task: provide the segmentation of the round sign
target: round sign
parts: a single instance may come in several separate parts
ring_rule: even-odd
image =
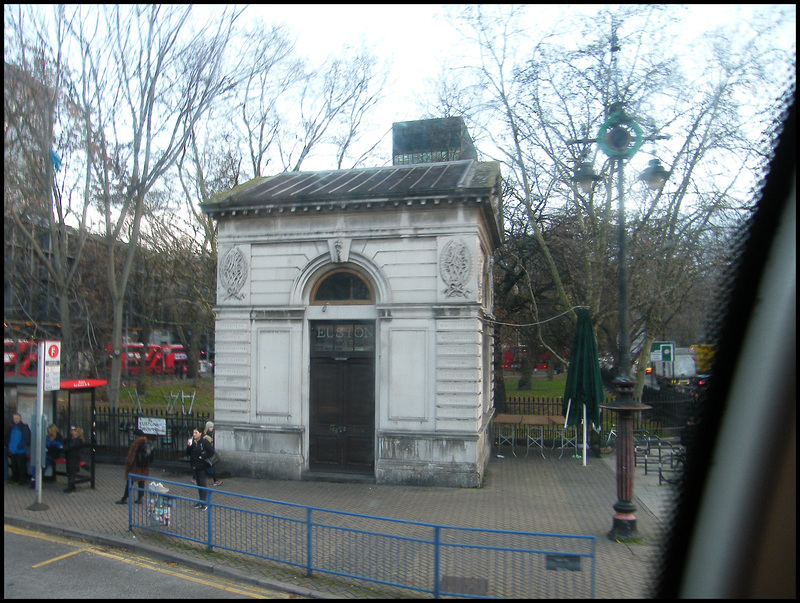
[[[48,350],[48,354],[50,358],[57,358],[59,355],[59,346],[54,344],[49,346]]]
[[[597,139],[598,146],[612,159],[626,159],[634,155],[642,145],[644,141],[643,133],[641,128],[636,121],[628,117],[622,112],[615,112],[601,126]]]

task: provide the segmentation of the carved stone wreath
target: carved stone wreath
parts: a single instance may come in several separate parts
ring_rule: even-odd
[[[226,299],[235,298],[241,300],[245,297],[239,293],[243,287],[247,279],[247,261],[244,255],[239,249],[231,248],[223,257],[220,263],[219,270],[219,275],[220,283],[227,293]]]
[[[472,259],[468,248],[461,240],[451,240],[443,247],[439,262],[440,274],[447,287],[444,291],[446,298],[457,296],[466,298],[471,292],[464,288],[468,282],[471,271]]]

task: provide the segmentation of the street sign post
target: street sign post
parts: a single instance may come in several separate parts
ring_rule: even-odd
[[[31,440],[34,445],[33,453],[35,481],[35,501],[28,510],[47,510],[48,506],[43,504],[41,498],[41,492],[43,477],[44,446],[45,440],[44,433],[46,428],[43,410],[44,396],[44,391],[58,391],[60,387],[60,367],[61,341],[39,341],[38,346],[37,387],[37,400],[35,417],[33,422],[37,436]]]
[[[670,362],[674,361],[674,357],[675,343],[666,341],[656,341],[652,343],[650,353],[650,360],[655,361]]]
[[[675,342],[665,341],[656,341],[652,343],[650,353],[650,362],[667,362],[671,363],[672,372],[671,376],[674,377]]]

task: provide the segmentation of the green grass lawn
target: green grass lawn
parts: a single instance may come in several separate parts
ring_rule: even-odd
[[[196,390],[194,409],[200,411],[213,412],[214,406],[214,397],[213,376],[197,379],[195,388],[193,380],[172,380],[168,381],[154,380],[147,383],[146,390],[146,397],[142,407],[165,410],[166,406],[164,396],[168,396],[170,392],[183,392],[189,394]],[[545,373],[534,373],[530,389],[518,390],[519,373],[505,372],[506,395],[513,396],[559,398],[563,396],[565,384],[566,373],[555,375],[550,381]],[[136,388],[132,385],[121,389],[120,404],[121,408],[128,408],[132,406],[128,393]]]
[[[209,377],[199,378],[195,381],[190,379],[186,380],[171,380],[167,381],[157,380],[150,381],[146,384],[145,399],[142,403],[143,408],[148,408],[158,410],[167,410],[165,396],[169,396],[170,392],[190,394],[196,392],[192,411],[214,412],[214,392],[213,377]],[[128,391],[135,391],[135,385],[120,388],[120,408],[126,408],[133,407]],[[180,410],[180,397],[175,407]],[[186,404],[187,409],[191,402],[187,399]]]
[[[531,388],[523,390],[518,390],[518,384],[520,377],[519,373],[513,372],[505,372],[505,387],[507,396],[543,397],[546,398],[558,398],[563,397],[565,386],[566,373],[554,375],[552,380],[548,380],[546,373],[534,373],[531,380]]]
[[[149,408],[157,410],[166,410],[165,396],[169,396],[170,392],[183,392],[187,394],[196,391],[193,409],[198,411],[213,412],[214,406],[214,394],[213,377],[209,376],[195,380],[171,380],[165,381],[158,379],[149,380],[146,385],[145,399],[142,404],[143,408]],[[555,375],[550,381],[545,373],[534,373],[530,389],[518,390],[519,373],[505,371],[505,378],[506,395],[511,396],[558,398],[563,396],[565,384],[566,373]],[[135,385],[121,387],[120,400],[120,408],[133,408],[128,392],[135,390]],[[176,406],[180,410],[180,400]],[[103,405],[103,400],[98,402]]]

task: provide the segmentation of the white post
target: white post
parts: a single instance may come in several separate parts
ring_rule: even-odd
[[[586,407],[584,403],[583,408],[583,466],[587,466],[587,430],[586,419],[587,421],[586,412]]]
[[[35,495],[35,505],[41,505],[42,501],[42,494],[41,490],[43,477],[42,464],[43,455],[42,444],[44,440],[41,430],[42,429],[43,405],[44,401],[46,342],[40,340],[37,344],[38,361],[37,359],[37,399],[35,416],[33,424],[35,431],[35,438],[32,437],[33,452],[32,457],[34,463]]]

